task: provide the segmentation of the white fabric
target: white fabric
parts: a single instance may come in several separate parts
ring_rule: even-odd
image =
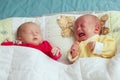
[[[110,60],[102,58],[94,57],[96,58],[82,58],[73,63],[74,64],[68,65],[64,64],[53,60],[38,50],[32,48],[16,46],[0,46],[0,80],[120,80],[119,72],[120,70],[120,65],[119,61],[120,55],[116,55],[113,59]]]
[[[102,52],[103,47],[103,43],[99,42],[96,42],[95,45],[95,49],[94,47],[93,53],[97,54],[101,54]]]

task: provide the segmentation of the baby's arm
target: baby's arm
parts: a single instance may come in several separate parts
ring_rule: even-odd
[[[22,43],[21,41],[17,40],[16,39],[13,43],[9,38],[7,38],[0,44],[2,45],[9,46],[14,45],[18,45]]]
[[[47,55],[52,58],[52,59],[57,60],[60,58],[62,54],[60,53],[60,49],[57,47],[52,47],[52,46],[49,42],[45,40],[44,42],[43,40],[44,46],[44,47],[42,51]]]
[[[114,56],[117,50],[116,42],[112,37],[108,36],[109,37],[105,37],[104,40],[101,41],[102,44],[103,42],[102,54],[101,52],[100,56],[106,58],[110,58]]]
[[[100,37],[99,42],[89,42],[88,45],[89,48],[95,56],[98,56],[106,58],[110,58],[115,55],[116,50],[117,48],[116,47],[116,43],[114,39],[108,36],[108,37],[101,38]]]
[[[87,46],[89,47],[90,51],[92,51],[92,53],[95,47],[96,43],[91,41],[92,42],[88,42]]]
[[[70,52],[68,54],[68,60],[71,62],[73,62],[79,58],[79,53],[80,55],[79,50],[79,43],[75,42],[72,46]]]
[[[54,60],[58,60],[61,56],[60,49],[57,47],[53,47],[51,51],[52,55],[51,55]]]
[[[13,45],[13,44],[12,40],[11,42],[8,38],[4,40],[1,44],[2,45],[8,46]]]

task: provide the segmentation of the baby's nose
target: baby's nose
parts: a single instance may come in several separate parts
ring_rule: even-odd
[[[38,33],[37,32],[33,32],[33,35],[37,35]]]
[[[77,27],[76,29],[77,31],[81,31],[81,27]]]

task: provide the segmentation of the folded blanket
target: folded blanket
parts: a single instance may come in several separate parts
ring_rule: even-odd
[[[50,58],[44,54],[40,51],[32,48],[27,47],[15,46],[0,46],[0,80],[119,80],[120,78],[119,74],[120,68],[119,59],[120,55],[117,55],[111,59],[112,60],[97,57],[93,58],[82,58],[77,61],[74,63],[69,65],[58,62]]]

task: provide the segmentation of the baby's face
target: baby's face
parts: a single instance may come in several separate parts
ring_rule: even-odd
[[[96,33],[96,24],[94,20],[90,17],[83,17],[78,19],[76,20],[78,21],[76,21],[74,26],[75,30],[75,36],[78,41],[82,41],[86,40],[91,37],[99,33]]]
[[[31,24],[25,24],[21,29],[20,34],[21,35],[17,38],[24,43],[29,43],[30,44],[37,45],[41,43],[42,42],[42,38],[41,33],[39,27],[35,24],[29,23]]]

